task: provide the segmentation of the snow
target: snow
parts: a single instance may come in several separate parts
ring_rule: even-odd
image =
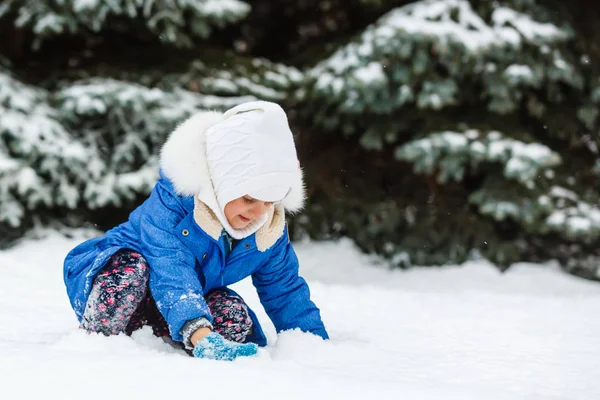
[[[488,215],[492,215],[494,219],[500,221],[504,220],[509,217],[516,219],[520,216],[521,212],[519,205],[509,201],[489,201],[480,206],[480,210],[483,214]]]
[[[513,159],[517,158],[522,160],[528,166],[533,165],[541,167],[553,167],[559,165],[562,161],[559,155],[543,144],[535,143],[526,143],[513,139],[508,138],[504,139],[493,140],[489,145],[489,159],[503,159],[509,151],[510,153],[510,158]]]
[[[504,170],[506,176],[518,176],[533,168],[530,161],[523,158],[511,157],[506,163]],[[530,173],[526,175],[530,175]]]
[[[530,67],[526,65],[512,64],[504,71],[504,75],[514,84],[525,83],[533,85],[537,85],[539,83],[534,73]]]
[[[472,52],[489,46],[498,40],[494,32],[472,9],[469,3],[463,0],[448,0],[444,1],[434,0],[426,0],[407,5],[393,10],[382,18],[386,23],[395,28],[404,30],[408,33],[414,35],[425,35],[436,36],[443,41],[450,39],[460,42]],[[460,10],[460,20],[456,23],[450,16],[451,10]]]
[[[222,93],[224,92],[229,94],[233,94],[237,93],[238,88],[230,79],[222,78],[206,78],[204,82],[206,84],[210,84],[213,89]]]
[[[63,32],[65,23],[64,22],[64,18],[57,14],[50,12],[48,14],[40,15],[34,25],[33,30],[36,35],[40,35],[47,34],[50,32],[59,34]],[[29,20],[29,14],[24,18],[17,18],[17,26],[21,26],[25,25],[25,21]],[[21,13],[19,17],[23,17],[27,13]]]
[[[332,339],[328,341],[295,331],[283,333],[277,337],[248,280],[233,287],[241,292],[263,322],[270,344],[255,357],[228,362],[193,359],[151,335],[145,328],[131,337],[89,335],[79,330],[62,283],[62,261],[66,252],[83,238],[79,233],[68,239],[53,233],[38,241],[28,240],[14,248],[0,252],[0,320],[0,397],[7,399],[58,396],[62,399],[105,399],[108,392],[121,398],[160,399],[166,398],[215,397],[238,390],[248,399],[368,399],[534,399],[593,399],[600,395],[598,384],[600,352],[599,323],[596,315],[600,298],[599,285],[561,273],[555,265],[516,264],[504,275],[486,261],[472,261],[460,266],[420,268],[407,271],[389,271],[377,258],[363,254],[349,241],[295,244],[301,264],[301,274],[307,279]]]
[[[443,139],[450,149],[455,150],[459,149],[460,150],[464,149],[468,143],[468,139],[465,135],[454,132],[448,131],[441,134]]]
[[[288,87],[290,82],[286,76],[272,71],[266,71],[264,74],[264,77],[268,83],[274,83],[279,86],[282,87]]]
[[[514,64],[508,67],[505,71],[506,74],[521,77],[529,78],[533,75],[533,71],[531,69],[528,65],[524,65]]]
[[[554,187],[550,193],[551,196],[558,199],[557,204],[561,209],[556,210],[546,218],[546,224],[553,229],[560,231],[564,231],[569,235],[573,237],[583,237],[592,239],[600,234],[600,211],[597,206],[578,200],[575,194],[565,189],[558,187]],[[575,207],[565,207],[565,198],[576,203]]]
[[[74,13],[79,13],[88,12],[99,7],[98,0],[75,0],[72,5]]]
[[[191,2],[192,8],[196,8],[199,13],[209,16],[224,18],[232,14],[242,17],[249,13],[251,8],[250,5],[242,1],[234,0],[205,0],[207,1],[199,2],[195,1]]]
[[[553,167],[558,165],[562,162],[560,156],[544,145],[536,143],[525,143],[509,138],[504,138],[498,131],[492,131],[487,134],[488,141],[484,144],[479,141],[469,142],[477,131],[469,130],[462,133],[447,131],[432,134],[427,137],[410,142],[400,147],[397,156],[413,162],[428,156],[432,162],[440,158],[461,156],[468,151],[472,162],[481,162],[483,158],[488,161],[500,161],[505,162],[504,174],[508,177],[513,177],[523,182],[528,182],[537,177],[540,169]]]
[[[543,40],[564,40],[570,37],[570,32],[566,30],[562,30],[553,24],[547,23],[542,23],[532,20],[528,15],[517,12],[508,8],[500,7],[493,12],[492,19],[496,25],[502,25],[509,24],[514,26],[528,41],[533,42]]]
[[[536,21],[529,15],[495,4],[488,20],[481,18],[468,0],[420,0],[391,10],[370,26],[355,40],[340,48],[307,72],[307,77],[315,81],[316,88],[321,92],[335,82],[333,77],[343,77],[346,83],[343,87],[347,93],[355,89],[354,81],[347,76],[362,80],[375,79],[377,84],[385,84],[387,73],[382,69],[390,65],[389,71],[398,71],[397,65],[412,65],[413,73],[421,74],[416,68],[423,68],[424,61],[414,60],[415,54],[419,54],[419,44],[426,43],[425,48],[429,50],[429,45],[444,57],[453,57],[452,53],[457,46],[463,48],[465,60],[472,59],[479,63],[482,57],[496,59],[499,51],[521,52],[526,45],[553,47],[561,44],[572,38],[572,29]],[[535,86],[540,83],[527,65],[514,65],[506,71],[506,77],[514,83],[524,83]],[[448,104],[454,104],[453,96],[457,89],[448,88],[452,99],[444,101],[440,96],[425,94],[421,96],[419,106],[439,109]],[[566,61],[558,58],[555,62],[557,68],[567,71],[574,70]],[[493,63],[487,63],[486,68],[497,68]],[[327,72],[334,76],[321,78]],[[346,109],[352,110],[353,102]],[[330,91],[337,94],[337,88]],[[560,79],[568,78],[561,75]]]
[[[441,40],[456,40],[472,51],[482,50],[496,44],[503,44],[520,45],[519,33],[527,42],[546,42],[566,40],[569,36],[569,32],[549,23],[540,23],[531,19],[531,17],[508,8],[498,7],[492,13],[492,25],[485,22],[473,9],[467,0],[423,0],[395,9],[387,14],[382,19],[382,35],[390,35],[390,27],[404,30],[408,33],[417,35],[421,34],[436,36]],[[452,12],[457,12],[458,21],[453,19]]]
[[[28,166],[24,166],[16,173],[15,180],[18,194],[23,195],[32,188],[37,186],[41,186],[41,180],[36,173],[34,169]]]
[[[592,227],[592,222],[589,218],[585,217],[578,216],[574,216],[569,219],[569,232],[589,232]]]
[[[353,73],[355,78],[362,82],[362,84],[366,86],[373,85],[382,85],[387,83],[387,79],[382,66],[380,62],[371,62],[364,67],[358,68]]]
[[[280,100],[284,98],[285,94],[276,90],[260,84],[258,84],[245,77],[239,77],[233,82],[239,87],[247,90],[263,99],[275,99]]]
[[[572,201],[577,202],[579,199],[578,195],[574,192],[570,190],[563,187],[557,186],[553,186],[550,191],[550,195],[556,198],[563,198],[568,199]]]
[[[0,148],[0,174],[4,175],[5,174],[12,171],[16,170],[20,165],[15,159],[11,158]]]
[[[560,59],[558,58],[554,60],[554,63],[557,68],[565,70],[570,71],[571,69],[568,63],[563,59]]]

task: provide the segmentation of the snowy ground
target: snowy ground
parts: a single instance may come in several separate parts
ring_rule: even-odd
[[[90,336],[77,329],[77,322],[69,306],[62,282],[62,258],[77,242],[53,235],[39,242],[29,241],[0,255],[0,399],[56,398],[65,399],[202,399],[206,398],[279,399],[505,399],[600,399],[600,285],[566,276],[552,267],[520,264],[503,276],[486,262],[470,263],[462,266],[390,272],[373,265],[372,259],[358,253],[349,242],[296,245],[302,273],[307,279],[332,339],[326,342],[307,334],[288,332],[277,337],[249,282],[242,282],[237,288],[258,313],[266,327],[271,344],[256,357],[228,363],[195,359],[184,355],[142,329],[133,338]]]

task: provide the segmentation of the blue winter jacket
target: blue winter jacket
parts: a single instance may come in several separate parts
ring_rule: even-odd
[[[130,214],[128,221],[108,231],[102,236],[88,240],[76,247],[67,255],[64,265],[64,279],[71,304],[79,320],[81,320],[94,277],[116,251],[124,247],[140,252],[148,261],[150,268],[149,289],[158,307],[168,324],[172,338],[176,341],[183,341],[180,331],[186,321],[204,317],[213,322],[203,295],[214,288],[224,288],[249,276],[257,290],[261,302],[278,332],[296,328],[328,338],[319,310],[311,300],[308,285],[298,274],[298,262],[285,226],[280,237],[268,249],[258,249],[254,234],[239,241],[225,259],[224,240],[220,234],[217,239],[205,232],[194,219],[194,197],[177,195],[172,182],[161,172],[161,176],[148,199]],[[266,345],[266,339],[255,314],[251,311],[254,327],[250,340],[260,345]]]

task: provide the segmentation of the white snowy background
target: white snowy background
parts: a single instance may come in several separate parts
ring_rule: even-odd
[[[255,357],[228,362],[193,359],[143,329],[132,337],[89,335],[80,330],[66,295],[62,279],[62,261],[66,253],[83,239],[81,235],[70,239],[53,233],[40,240],[26,240],[16,247],[0,253],[0,399],[215,399],[219,398],[260,399],[511,399],[600,399],[600,323],[598,317],[600,285],[563,274],[553,265],[517,264],[503,275],[485,261],[472,261],[460,266],[391,271],[379,264],[377,259],[361,254],[350,241],[295,244],[301,263],[301,273],[308,281],[332,339],[328,342],[311,335],[292,331],[277,336],[248,280],[235,286],[257,312],[267,330],[270,344]]]

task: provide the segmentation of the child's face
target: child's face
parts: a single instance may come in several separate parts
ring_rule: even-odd
[[[227,219],[232,228],[237,229],[244,229],[251,222],[259,218],[263,215],[268,212],[269,208],[272,207],[273,203],[260,201],[252,198],[247,195],[228,202],[223,210]]]

